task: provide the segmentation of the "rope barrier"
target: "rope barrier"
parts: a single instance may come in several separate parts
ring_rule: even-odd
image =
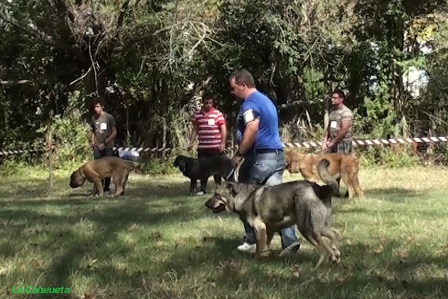
[[[383,139],[361,140],[356,139],[352,141],[355,147],[362,146],[392,145],[407,144],[421,143],[442,142],[448,142],[448,137],[440,136],[442,137],[431,137],[409,138],[399,138]],[[173,148],[161,148],[139,147],[135,147],[130,146],[126,147],[114,147],[114,150],[120,150],[129,151],[157,153],[168,152],[173,150]],[[27,154],[48,151],[46,147],[34,149],[26,149],[22,150],[18,149],[10,150],[4,150],[0,149],[0,156]],[[322,141],[308,141],[306,142],[291,142],[283,143],[284,148],[306,148],[319,147],[322,145]],[[226,148],[229,150],[236,149],[234,148]]]

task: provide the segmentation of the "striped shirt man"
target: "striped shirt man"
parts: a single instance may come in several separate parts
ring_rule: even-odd
[[[224,116],[218,109],[214,108],[214,95],[204,95],[202,100],[203,104],[202,109],[193,114],[192,119],[193,127],[188,147],[190,150],[197,136],[199,142],[197,151],[198,155],[198,158],[210,157],[215,156],[224,155],[227,134],[226,123]],[[208,177],[201,179],[201,188],[197,195],[205,194]],[[214,177],[215,185],[221,185],[221,176],[217,173]]]
[[[208,112],[204,112],[202,109],[194,114],[192,119],[193,125],[197,128],[198,143],[198,150],[207,149],[214,149],[219,150],[223,140],[222,139],[221,126],[225,125],[225,119],[222,113],[217,109],[212,107]]]

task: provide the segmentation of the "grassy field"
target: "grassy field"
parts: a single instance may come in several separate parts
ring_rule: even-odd
[[[105,198],[100,200],[85,196],[92,188],[90,184],[76,190],[70,190],[68,186],[68,173],[57,172],[54,196],[47,197],[47,174],[36,172],[0,178],[0,298],[140,298],[174,299],[179,298],[374,298],[448,298],[448,204],[448,170],[432,168],[376,169],[363,170],[359,176],[367,197],[361,200],[335,199],[335,226],[343,232],[341,248],[342,263],[336,267],[324,263],[317,271],[311,271],[318,259],[318,253],[305,240],[298,254],[287,258],[273,257],[261,263],[249,255],[237,252],[236,248],[243,234],[242,223],[233,215],[214,215],[204,207],[207,196],[188,197],[188,180],[179,175],[154,177],[131,175],[127,195],[122,199]],[[27,286],[70,288],[70,294],[12,294],[12,290]],[[277,235],[272,246],[276,252],[280,252],[280,241]],[[300,175],[285,174],[285,180],[301,179]]]

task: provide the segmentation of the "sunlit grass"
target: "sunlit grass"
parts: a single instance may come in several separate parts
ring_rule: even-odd
[[[19,176],[0,177],[0,282],[3,287],[1,298],[26,298],[27,294],[11,294],[12,286],[69,287],[71,294],[28,295],[28,298],[203,298],[438,298],[448,297],[448,238],[447,203],[448,171],[440,168],[378,169],[361,170],[360,181],[366,195],[364,199],[335,199],[334,219],[336,227],[343,232],[341,266],[323,265],[316,271],[311,271],[318,259],[317,253],[305,240],[298,254],[287,258],[273,257],[263,263],[235,250],[243,234],[242,223],[234,216],[225,214],[218,216],[206,210],[204,203],[207,197],[188,197],[188,179],[181,176],[145,176],[131,175],[126,196],[119,199],[110,198],[99,199],[85,196],[93,187],[89,184],[80,189],[72,190],[68,187],[68,172],[57,171],[53,195],[47,197],[48,181],[46,172],[32,172]],[[300,175],[285,174],[285,180],[301,179]],[[272,246],[274,250],[280,251],[279,239],[277,235]],[[209,189],[214,186],[210,178]]]

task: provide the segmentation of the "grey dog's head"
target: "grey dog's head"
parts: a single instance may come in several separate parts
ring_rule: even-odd
[[[240,183],[232,182],[227,182],[226,184],[221,186],[217,186],[214,194],[211,198],[206,201],[205,206],[210,209],[215,213],[219,213],[225,210],[229,211],[233,211],[235,206],[235,199],[239,193],[251,187],[252,186]]]

